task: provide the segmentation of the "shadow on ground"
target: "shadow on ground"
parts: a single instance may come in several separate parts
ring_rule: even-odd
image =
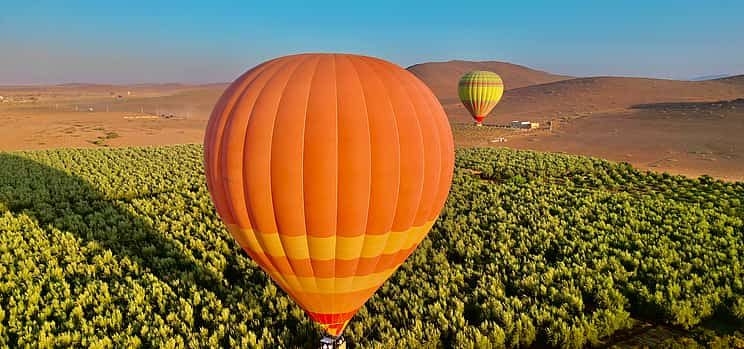
[[[117,261],[127,257],[145,271],[170,286],[179,298],[189,300],[194,289],[215,294],[221,306],[238,315],[237,327],[242,319],[238,305],[250,302],[265,310],[263,315],[248,325],[248,329],[258,334],[263,326],[280,326],[297,331],[290,344],[314,342],[317,334],[313,328],[298,322],[298,317],[285,315],[283,319],[279,319],[266,309],[265,300],[259,299],[269,279],[254,267],[249,267],[237,262],[237,253],[224,253],[226,264],[223,270],[210,269],[205,262],[186,255],[180,246],[141,217],[127,209],[128,200],[109,199],[98,188],[81,177],[16,154],[0,153],[0,212],[9,211],[15,215],[24,214],[37,221],[39,227],[46,232],[56,229],[73,234],[80,240],[80,247],[92,243],[111,251]],[[210,314],[203,315],[198,305],[193,304],[195,321],[191,328],[182,330],[198,334],[201,327],[210,328],[223,325],[209,323]],[[106,279],[126,285],[125,276],[113,276],[117,280]],[[220,346],[230,346],[226,335],[220,342]],[[165,319],[171,309],[166,309],[160,316]],[[67,280],[74,283],[87,282],[91,280]],[[117,304],[122,310],[126,308],[126,304]],[[125,323],[136,320],[124,318]],[[231,336],[241,336],[230,331]]]

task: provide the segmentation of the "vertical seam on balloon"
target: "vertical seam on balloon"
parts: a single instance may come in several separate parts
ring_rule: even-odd
[[[223,111],[222,118],[220,119],[225,119],[221,132],[218,128],[214,133],[220,137],[217,147],[220,151],[215,153],[213,158],[217,163],[218,173],[219,177],[214,179],[219,186],[223,196],[227,196],[227,186],[225,182],[222,178],[226,172],[224,168],[225,163],[222,158],[226,152],[224,149],[225,133],[231,123],[231,117],[237,104],[248,89],[255,79],[248,82],[237,91],[233,91],[238,97],[228,104]],[[226,203],[224,207],[228,212],[234,224],[235,222],[235,210],[230,203]],[[257,76],[263,73],[263,69]]]
[[[486,92],[489,89],[482,88],[479,86],[475,90],[477,91],[478,95],[478,114],[481,118],[481,123],[483,120],[485,108]],[[480,82],[485,81],[485,77],[483,73],[478,73],[478,82]]]
[[[223,94],[218,101],[213,110],[208,121],[203,144],[203,166],[205,170],[205,176],[207,187],[214,204],[215,200],[211,193],[211,190],[214,186],[211,176],[211,171],[207,172],[207,169],[211,167],[210,165],[211,153],[213,152],[211,148],[212,146],[210,140],[212,139],[215,125],[219,120],[219,117],[215,117],[218,108],[220,109],[220,113],[223,112],[226,106],[222,100],[229,99],[228,94],[232,85],[223,93]]]
[[[478,113],[477,114],[480,119],[481,117],[481,121],[482,123],[483,111],[483,103],[484,93],[483,95],[484,90],[477,85],[474,85],[473,90],[476,95],[475,102],[476,100]],[[481,78],[481,74],[476,74],[476,82],[481,82],[482,76]]]
[[[454,140],[450,124],[446,114],[440,107],[441,115],[440,122],[440,126],[444,132],[444,144],[446,148],[442,154],[446,154],[450,161],[442,162],[443,169],[449,170],[443,173],[446,175],[440,180],[444,180],[446,189],[443,193],[444,197],[441,202],[438,203],[436,207],[440,209],[445,205],[449,195],[453,175],[455,156]],[[433,217],[436,217],[439,213],[439,212]]]
[[[458,96],[462,104],[471,115],[471,118],[473,113],[472,106],[470,102],[470,97],[468,89],[466,85],[459,86],[460,82],[466,82],[467,80],[467,73],[465,76],[461,77],[460,81],[458,82]]]
[[[496,88],[495,86],[489,86],[487,90],[487,109],[489,113],[490,113],[493,108],[494,106],[495,108],[495,104],[493,101],[495,95],[494,95]],[[493,82],[496,79],[492,79]]]
[[[236,91],[243,82],[242,80],[248,77],[250,73],[263,68],[267,63],[263,63],[246,72],[236,79],[231,84],[222,94],[210,116],[205,134],[204,145],[204,157],[205,161],[204,166],[206,170],[207,166],[212,167],[210,163],[208,163],[208,159],[214,159],[213,155],[215,151],[213,142],[208,142],[217,132],[217,124],[222,121],[225,111],[233,107],[237,99],[229,103],[232,96],[234,96]],[[214,186],[214,179],[210,170],[210,174],[207,178],[208,186]],[[215,113],[220,105],[220,115],[215,118]],[[242,89],[246,89],[245,85]]]
[[[480,85],[484,88],[479,88],[480,93],[481,97],[480,102],[481,100],[481,117],[484,118],[486,113],[487,103],[488,105],[487,96],[488,88],[484,85]],[[482,82],[486,82],[487,78],[485,74],[481,74],[481,78],[480,81]]]
[[[436,118],[429,102],[430,96],[427,95],[425,90],[422,89],[422,83],[414,76],[411,82],[412,88],[419,97],[423,101],[423,105],[426,110],[423,111],[428,113],[427,114],[430,120]],[[435,135],[434,140],[436,144],[436,150],[439,150],[433,154],[440,158],[439,161],[439,166],[435,169],[436,175],[436,179],[433,185],[434,189],[438,188],[440,174],[441,172],[441,152],[442,146],[438,131],[438,129],[434,131]],[[429,206],[426,210],[425,216],[428,222],[429,212],[432,210]],[[422,201],[419,206],[417,213],[420,211],[425,203]],[[428,203],[430,207],[431,203]],[[437,99],[437,103],[439,103]],[[431,125],[430,121],[429,125]]]
[[[255,83],[257,78],[259,78],[266,70],[258,72],[255,77],[245,84],[238,94],[236,93],[238,96],[232,104],[226,116],[227,121],[226,121],[222,131],[222,136],[232,130],[233,124],[237,118],[233,117],[236,110],[236,106],[240,104],[245,95]],[[233,224],[237,223],[236,212],[239,208],[236,208],[231,205],[227,205],[227,208],[230,212],[233,218]],[[224,193],[223,196],[230,196],[228,189],[228,185],[225,181],[221,181]],[[241,179],[243,189],[245,186],[243,178],[243,172],[241,169]],[[243,154],[244,142],[245,136],[244,131],[243,136],[243,146],[241,149],[241,157]],[[227,161],[223,159],[219,161],[223,166],[227,165]],[[225,137],[221,137],[221,149],[224,144]],[[220,155],[222,157],[228,152],[222,151]],[[245,202],[244,189],[241,193]],[[242,208],[247,212],[247,208]],[[246,122],[246,130],[248,124]],[[224,174],[224,170],[220,172]],[[233,200],[229,200],[230,202],[234,202]]]
[[[395,202],[395,209],[393,213],[393,219],[394,221],[398,207],[398,203],[400,196],[400,182],[401,178],[400,169],[400,143],[398,140],[398,172],[397,176],[398,188],[398,196]],[[398,135],[398,139],[399,141],[400,133],[397,124],[397,116],[395,112],[395,109],[390,100],[390,97],[387,91],[387,87],[384,90],[387,97],[387,101],[390,105],[390,109],[392,113],[393,119],[393,125],[396,130],[396,134]],[[375,70],[371,63],[361,59],[360,64],[362,63],[366,64],[371,70]],[[375,264],[373,270],[378,270],[380,259],[381,259],[379,255]],[[387,234],[383,246],[387,246],[389,239],[390,234]],[[381,79],[375,76],[380,82],[384,86],[384,81]]]
[[[471,113],[471,118],[472,116],[472,111],[469,105],[468,97],[469,95],[467,89],[465,85],[461,86],[463,87],[458,87],[459,95],[461,103],[464,105],[467,110]],[[465,77],[464,77],[460,79],[462,80],[460,81],[465,81]]]
[[[294,275],[297,275],[292,264],[289,260],[283,240],[281,238],[281,234],[278,230],[278,223],[276,215],[276,210],[272,184],[271,177],[272,150],[274,146],[274,135],[276,132],[276,118],[278,110],[280,107],[284,98],[284,94],[286,91],[286,87],[292,79],[301,65],[302,65],[312,57],[304,57],[289,74],[287,80],[284,84],[280,97],[278,101],[277,109],[274,114],[272,125],[272,134],[269,148],[269,183],[270,189],[269,191],[272,208],[274,212],[274,220],[277,227],[277,232],[280,243],[284,257],[290,269]],[[298,278],[298,285],[302,286]]]
[[[477,105],[478,95],[477,97],[477,92],[473,87],[473,85],[469,85],[468,88],[470,99],[471,107],[475,115],[473,116],[476,118],[478,117],[480,112]],[[474,75],[471,75],[471,81],[475,81],[477,79],[476,74],[472,74]]]
[[[251,72],[260,68],[263,64],[249,70],[233,81],[226,89],[218,100],[210,116],[205,133],[204,146],[205,169],[206,167],[206,160],[212,151],[212,147],[208,141],[216,132],[215,127],[218,122],[222,120],[222,115],[220,112],[220,117],[214,117],[218,107],[222,113],[228,108],[228,103],[235,91],[242,82],[241,80],[245,78]]]
[[[335,224],[336,236],[334,241],[333,258],[334,261],[333,266],[333,271],[334,279],[333,284],[334,290],[338,290],[337,283],[337,263],[336,253],[338,249],[338,227],[339,205],[339,167],[340,169],[339,160],[339,124],[338,101],[338,80],[336,77],[337,73],[336,64],[337,55],[333,53],[331,60],[333,71],[334,95],[335,98],[334,109],[336,121],[335,126],[335,131],[336,135],[335,140],[335,145],[334,149],[336,157],[335,161],[336,165],[336,176],[335,185],[336,189],[335,206],[336,215]],[[335,292],[332,296],[332,301],[335,305],[337,295]],[[338,322],[339,314],[334,317],[334,322]]]
[[[475,111],[475,115],[473,115],[477,118],[480,114],[480,111],[478,107],[478,93],[477,89],[474,88],[473,84],[469,85],[469,90],[471,94],[471,103],[473,103],[473,110]],[[474,73],[473,76],[472,80],[477,82],[477,73]]]
[[[466,85],[465,88],[465,92],[467,97],[466,101],[468,105],[468,108],[471,113],[471,118],[475,118],[476,111],[473,102],[474,97],[472,93],[472,88],[471,90],[470,85]],[[469,78],[471,76],[470,73],[466,74]]]
[[[424,82],[416,81],[419,93],[428,98],[426,100],[425,106],[428,110],[434,125],[435,131],[435,138],[439,151],[436,155],[440,158],[439,162],[439,166],[436,170],[436,178],[434,188],[438,191],[441,181],[441,174],[443,161],[442,160],[442,156],[444,144],[442,143],[440,129],[440,122],[442,121],[436,120],[437,116],[432,108],[431,99],[432,94],[428,93],[424,88],[428,88],[422,83]],[[429,203],[429,207],[425,216],[427,220],[431,220],[430,215],[435,208],[433,203]],[[436,193],[434,197],[436,199]]]
[[[477,115],[477,109],[474,101],[476,100],[476,95],[475,97],[474,92],[471,85],[467,85],[468,104],[470,105],[470,109],[473,114],[472,116],[474,119]]]
[[[418,139],[421,146],[421,152],[419,157],[422,163],[421,184],[420,183],[421,191],[417,199],[416,209],[413,213],[413,218],[411,226],[404,228],[409,229],[414,226],[420,203],[423,194],[424,180],[426,169],[424,162],[425,147],[424,138],[419,121],[418,112],[415,106],[411,101],[411,96],[405,87],[401,87],[401,90],[406,97],[405,100],[414,114],[413,118],[417,127],[418,135]],[[405,83],[398,75],[391,71],[390,76],[391,80],[399,85],[405,85]],[[385,68],[381,65],[390,63],[374,62],[380,68]],[[388,239],[383,250],[387,250],[389,242]],[[392,94],[392,93],[386,85],[385,90]]]
[[[312,94],[313,82],[322,58],[318,58],[315,63],[315,66],[309,79],[310,83],[307,94],[304,111],[303,124],[302,141],[300,142],[302,151],[301,164],[302,188],[301,192],[302,198],[303,222],[305,226],[305,237],[308,253],[308,257],[311,271],[313,276],[315,276],[314,268],[312,264],[312,258],[310,250],[309,237],[307,229],[307,213],[304,190],[305,186],[304,169],[305,171],[305,161],[304,159],[306,134],[308,119],[308,108]],[[312,277],[316,292],[318,291],[318,286],[316,277]],[[284,250],[284,242],[280,239],[282,247]],[[307,59],[301,63],[304,64],[310,59]],[[289,262],[288,254],[287,256],[288,262],[291,267],[291,262]]]
[[[429,210],[430,219],[435,219],[437,215],[435,215],[436,209],[439,204],[437,202],[442,183],[445,180],[442,175],[442,171],[447,165],[444,160],[444,154],[449,151],[446,140],[443,141],[441,136],[443,132],[442,128],[444,127],[442,120],[437,120],[434,123],[437,130],[437,139],[440,145],[440,163],[439,174],[437,180],[437,184],[435,187],[438,191],[433,201]],[[426,91],[424,88],[427,86],[421,86],[422,92],[433,96],[430,91]],[[445,118],[444,122],[449,122]],[[429,107],[432,108],[431,104]],[[434,112],[432,109],[432,114]]]
[[[260,88],[256,96],[256,100],[251,108],[251,115],[265,88],[270,82],[271,80],[282,67],[286,66],[289,63],[285,61],[278,66],[267,78],[267,80]],[[261,247],[261,248],[267,256],[266,261],[272,266],[274,270],[279,270],[274,262],[267,252],[261,238],[259,238],[260,233],[257,234],[258,230],[252,225],[252,231],[256,236],[256,240]],[[246,206],[245,209],[247,213],[251,211],[247,208],[250,206],[248,198],[246,195],[248,186],[246,182],[246,166],[244,165],[241,170],[243,186],[243,192],[244,202]],[[255,118],[249,118],[243,138],[241,150],[241,158],[245,160],[247,132]],[[282,274],[276,271],[276,277],[280,279],[287,287],[289,284]],[[266,70],[261,72],[256,78],[256,79],[265,74],[268,74]],[[248,214],[249,221],[251,220],[250,214]],[[271,277],[272,277],[271,273],[266,273]]]
[[[212,190],[217,190],[217,182],[221,187],[222,185],[214,176],[221,171],[216,169],[214,173],[211,169],[219,166],[214,166],[217,163],[215,154],[220,154],[221,152],[222,133],[219,132],[219,124],[223,124],[223,130],[225,121],[223,123],[224,114],[227,110],[231,109],[232,105],[227,103],[235,91],[232,91],[226,91],[221,98],[226,100],[219,113],[219,117],[215,117],[216,110],[213,110],[213,114],[210,118],[205,136],[205,143],[204,152],[205,164],[204,166],[207,185],[215,207],[222,206],[217,204],[218,199],[212,194]],[[219,144],[214,144],[207,141],[213,139],[213,137],[220,140]],[[216,108],[219,106],[221,101],[218,101]],[[240,80],[238,79],[233,83],[236,83]],[[236,90],[239,85],[236,85],[235,88]]]
[[[495,86],[492,90],[492,100],[493,106],[491,109],[495,108],[498,104],[503,94],[504,89],[503,85],[503,81],[501,80],[500,76],[497,75],[495,78],[496,81],[500,83],[500,85]]]
[[[500,90],[504,87],[494,86],[492,93],[491,103],[493,103],[493,107],[492,105],[491,112],[496,107],[500,100],[501,96],[499,96],[499,90],[503,91],[504,90]]]
[[[493,102],[494,92],[494,88],[496,87],[490,87],[490,88],[488,92],[488,99],[487,101],[488,105],[487,106],[488,112],[490,115],[490,113],[494,106],[495,108],[495,103]]]
[[[424,158],[424,154],[426,150],[424,139],[424,135],[422,129],[421,119],[418,114],[419,112],[415,105],[411,100],[411,95],[406,87],[401,89],[407,98],[405,99],[413,111],[415,115],[414,120],[417,126],[418,133],[422,151],[422,159]],[[391,74],[394,80],[398,82],[402,85],[406,84],[403,77],[395,74]],[[422,193],[419,198],[419,202],[423,196],[423,190],[424,182],[422,178]],[[425,164],[422,168],[422,172],[426,171]],[[416,84],[412,84],[414,88]],[[410,73],[406,71],[404,73]]]
[[[361,96],[363,100],[362,104],[364,107],[365,118],[367,125],[368,138],[370,153],[372,149],[371,131],[369,124],[369,111],[366,98],[364,91],[364,86],[361,81],[361,77],[353,59],[347,59],[359,83],[359,87],[361,90]],[[368,200],[365,219],[365,226],[360,253],[364,248],[367,242],[367,233],[366,228],[369,221],[369,211],[371,203],[372,175],[372,159],[370,155],[369,161],[368,183],[369,184],[368,191]],[[355,280],[359,264],[359,259],[357,259],[352,276],[351,285],[353,285]]]
[[[239,95],[232,104],[228,114],[228,118],[231,118],[235,110],[235,106],[238,104],[241,99],[243,99],[249,88],[255,84],[257,79],[267,73],[267,70],[262,70],[249,82],[248,82],[240,92],[235,94]],[[243,134],[243,143],[241,149],[241,155],[244,159],[245,145],[245,134]],[[243,181],[243,188],[246,187],[244,179],[244,170],[241,170],[241,181]],[[246,133],[253,118],[249,118],[248,122],[246,124]],[[256,102],[259,98],[260,94],[266,84],[263,85],[256,98]],[[255,101],[254,104],[251,108],[252,111],[255,106]],[[223,129],[223,134],[225,129],[228,129],[227,126]],[[243,196],[245,196],[245,189],[243,192]]]
[[[480,87],[479,85],[480,100],[479,98],[480,103],[481,113],[481,117],[485,117],[485,112],[487,108],[488,102],[487,97],[488,99],[488,90],[486,86],[482,85]]]
[[[285,68],[292,60],[287,60],[279,66],[276,69],[259,91],[255,100],[260,100],[265,88],[276,75],[279,72]],[[277,272],[273,273],[268,273],[270,277],[274,274],[276,277],[281,279],[283,283],[289,287],[290,285],[284,276],[277,267],[273,259],[268,254],[266,259]],[[259,231],[254,229],[255,232],[259,232],[256,236],[256,241],[261,247],[263,251],[267,252],[266,245],[263,240]],[[248,187],[245,182],[246,178],[246,166],[243,166],[243,172],[244,190]],[[244,140],[242,154],[245,160],[246,144]],[[255,119],[251,118],[246,129],[249,129],[251,124]],[[269,172],[270,170],[271,158],[269,153]],[[246,205],[248,206],[248,201],[246,197]],[[245,197],[246,192],[242,193]],[[284,290],[288,293],[291,293],[287,290]],[[254,109],[256,104],[255,103],[253,107]],[[268,146],[271,147],[271,142]],[[272,134],[272,141],[273,139],[273,132]],[[273,198],[272,203],[273,205]]]

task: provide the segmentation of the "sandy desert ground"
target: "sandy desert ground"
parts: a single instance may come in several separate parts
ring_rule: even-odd
[[[587,155],[631,163],[636,167],[649,170],[667,172],[696,177],[704,174],[728,180],[744,180],[744,99],[724,104],[728,107],[721,108],[706,106],[694,111],[677,110],[663,108],[602,113],[587,117],[571,120],[552,132],[544,131],[530,132],[514,138],[508,143],[510,147],[543,151]]]
[[[552,74],[508,63],[452,61],[420,64],[408,68],[431,87],[442,103],[451,121],[457,146],[504,146],[513,148],[586,155],[627,162],[643,169],[695,176],[705,174],[728,180],[744,180],[744,102],[734,100],[744,97],[744,76],[706,81],[688,81],[611,77],[576,78]],[[173,84],[120,86],[116,85],[67,84],[54,86],[0,86],[0,150],[42,149],[60,147],[94,147],[188,143],[200,143],[211,108],[228,84],[192,85]],[[507,90],[501,102],[485,121],[492,126],[479,128],[472,126],[468,113],[457,99],[456,83],[461,73],[477,69],[492,70],[503,76]],[[535,121],[544,126],[538,130],[520,131],[494,126],[507,124],[510,120]],[[552,130],[545,127],[550,121]]]
[[[158,145],[201,142],[211,108],[227,84],[194,86],[182,85],[149,85],[119,86],[74,84],[49,87],[0,87],[0,96],[10,102],[0,103],[0,150],[20,150],[62,147],[92,147],[142,145]]]

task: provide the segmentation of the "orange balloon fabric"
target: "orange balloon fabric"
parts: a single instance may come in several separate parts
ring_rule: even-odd
[[[303,309],[331,335],[339,335],[357,311],[414,250],[428,232],[442,209],[450,188],[454,163],[454,149],[451,129],[443,109],[429,88],[409,72],[396,65],[376,58],[345,54],[301,54],[274,59],[251,69],[230,85],[213,110],[205,136],[205,169],[208,187],[217,210],[230,232],[241,246]]]

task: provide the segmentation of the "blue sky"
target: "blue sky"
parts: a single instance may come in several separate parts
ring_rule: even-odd
[[[427,61],[442,61],[454,59],[507,61],[553,72],[580,76],[597,75],[614,75],[680,78],[726,73],[744,73],[744,1],[570,1],[350,1],[136,1],[34,1],[0,0],[0,84],[62,83],[67,82],[126,83],[155,82],[213,82],[230,81],[249,68],[269,58],[300,52],[350,52],[380,57],[404,66]]]

